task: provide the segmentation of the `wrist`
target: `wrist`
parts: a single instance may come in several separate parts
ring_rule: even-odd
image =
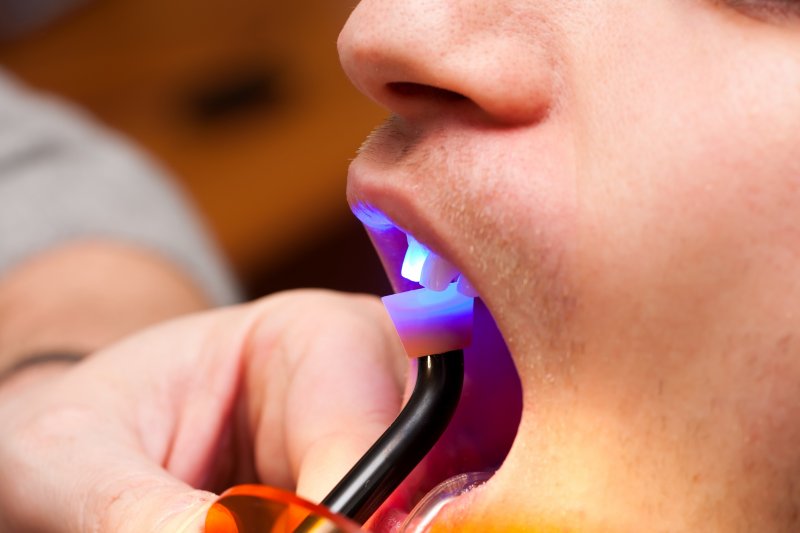
[[[0,372],[21,355],[61,350],[91,353],[146,327],[185,314],[208,308],[203,294],[180,269],[157,254],[137,247],[102,240],[70,242],[30,257],[7,271],[0,272]]]
[[[50,351],[30,355],[18,359],[11,365],[0,370],[0,390],[15,388],[19,384],[61,372],[83,359],[84,355],[78,353],[63,351]]]

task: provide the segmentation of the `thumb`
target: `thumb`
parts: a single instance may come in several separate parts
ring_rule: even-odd
[[[320,439],[309,447],[303,459],[298,478],[297,493],[306,499],[313,502],[320,502],[336,485],[381,435],[394,418],[388,415],[385,421],[361,426],[358,431],[349,430],[329,434]]]
[[[121,478],[113,482],[108,482],[99,492],[96,485],[88,493],[92,502],[87,506],[86,521],[78,530],[85,531],[141,532],[145,531],[157,533],[200,533],[204,531],[205,518],[209,508],[217,496],[209,492],[193,489],[162,471],[141,472],[133,477],[131,473],[136,466],[126,466]]]
[[[254,437],[256,468],[262,483],[283,487],[293,486],[301,497],[317,502],[325,496],[392,422],[400,411],[409,363],[389,317],[379,300],[373,297],[345,295],[316,291],[295,294],[280,301],[283,320],[261,321],[253,331],[247,350],[248,371],[248,398]]]
[[[408,371],[409,363],[382,305],[372,317],[357,316],[355,320],[340,316],[326,328],[318,328],[314,337],[306,342],[299,358],[302,362],[294,373],[286,409],[287,421],[286,434],[290,458],[297,480],[296,490],[299,495],[313,502],[320,502],[394,421],[401,409],[403,401],[404,383],[409,380]],[[369,329],[370,319],[381,323]]]
[[[98,419],[72,407],[54,407],[47,415],[15,432],[16,438],[3,441],[2,454],[4,467],[15,474],[14,482],[7,478],[0,485],[0,493],[4,502],[14,502],[13,506],[4,509],[5,515],[0,522],[0,530],[5,520],[13,531],[71,531],[195,533],[202,533],[205,514],[216,496],[211,493],[194,489],[172,476],[149,458],[128,445],[112,430],[98,435],[97,427],[114,427],[114,421]],[[91,436],[78,439],[75,435]]]
[[[321,411],[308,411],[306,416],[314,421],[312,425],[300,425],[297,432],[312,436],[302,456],[298,472],[297,493],[311,502],[320,502],[361,458],[395,420],[413,388],[413,374],[408,374],[405,394],[398,388],[387,366],[376,365],[374,360],[368,359],[351,361],[350,375],[360,375],[360,378],[350,383],[349,387],[343,386],[343,380],[330,379],[325,386],[331,387],[330,394],[337,398]]]

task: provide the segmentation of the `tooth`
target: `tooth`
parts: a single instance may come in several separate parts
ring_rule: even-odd
[[[401,275],[408,280],[416,282],[420,282],[422,272],[425,261],[429,254],[429,251],[412,237],[408,234],[407,238],[408,244],[408,248],[405,255],[401,270]]]
[[[444,259],[431,252],[428,255],[423,265],[419,284],[427,288],[436,291],[442,291],[446,289],[459,272],[454,266]]]
[[[458,278],[457,284],[457,288],[458,292],[466,296],[471,297],[478,297],[478,294],[471,282],[462,274]]]

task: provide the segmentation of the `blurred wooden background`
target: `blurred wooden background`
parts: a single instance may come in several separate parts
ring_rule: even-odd
[[[386,287],[365,237],[349,212],[344,195],[347,164],[362,140],[386,114],[355,91],[340,70],[335,47],[337,34],[356,2],[331,0],[93,0],[43,28],[0,44],[0,64],[34,87],[55,93],[85,108],[104,123],[130,137],[173,172],[202,211],[231,263],[254,295],[302,284],[385,293]]]

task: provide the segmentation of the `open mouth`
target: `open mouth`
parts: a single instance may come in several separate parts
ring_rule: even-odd
[[[522,393],[519,378],[509,352],[489,310],[472,284],[462,273],[460,268],[409,234],[378,210],[361,203],[352,209],[367,230],[380,256],[390,281],[398,293],[423,287],[440,292],[454,284],[460,293],[475,298],[474,322],[472,344],[464,349],[465,363],[464,385],[459,405],[448,429],[422,462],[380,508],[365,526],[376,533],[402,532],[409,533],[423,532],[440,508],[455,495],[483,482],[500,467],[509,451],[517,432],[522,410]],[[449,478],[453,481],[428,496],[417,514],[428,514],[423,520],[408,520],[408,514],[430,491]]]

